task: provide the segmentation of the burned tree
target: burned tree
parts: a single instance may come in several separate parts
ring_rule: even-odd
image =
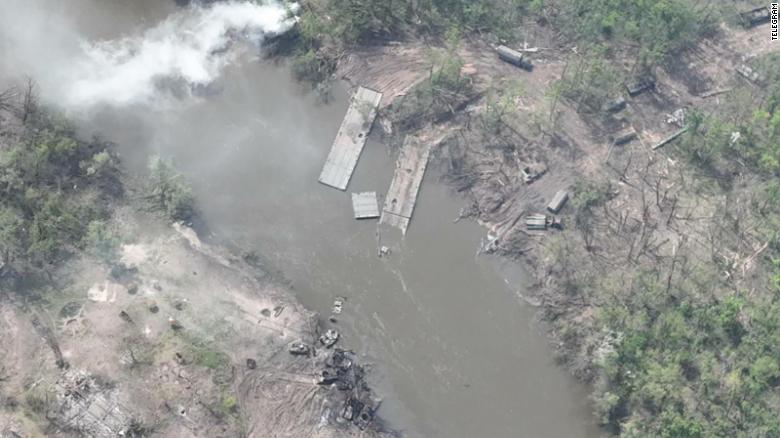
[[[22,95],[21,106],[19,110],[19,116],[23,123],[27,123],[31,116],[37,113],[39,103],[38,86],[34,79],[27,75],[21,94]]]
[[[0,111],[11,111],[13,108],[13,103],[16,99],[18,94],[17,89],[13,87],[0,92]]]

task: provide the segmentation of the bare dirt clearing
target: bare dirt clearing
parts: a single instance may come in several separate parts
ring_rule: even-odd
[[[32,303],[44,332],[32,328],[21,296],[6,296],[0,308],[2,358],[0,362],[1,430],[27,436],[114,436],[118,433],[169,437],[202,436],[294,437],[379,436],[371,422],[374,408],[361,405],[371,392],[363,386],[347,389],[319,383],[332,351],[317,348],[318,323],[315,315],[301,308],[286,289],[266,279],[262,271],[222,250],[200,241],[192,230],[179,224],[173,229],[141,223],[125,208],[117,218],[129,230],[144,228],[143,237],[122,247],[123,268],[110,271],[91,259],[77,259],[59,273],[68,285],[45,306]],[[353,418],[365,411],[364,431],[341,417],[350,400],[362,400]],[[287,351],[296,340],[306,343],[314,354],[294,356]],[[63,363],[59,366],[54,346],[61,351]],[[39,333],[49,333],[50,339],[43,339]],[[347,371],[360,365],[350,363]]]

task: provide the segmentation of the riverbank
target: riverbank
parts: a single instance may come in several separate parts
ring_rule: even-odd
[[[161,101],[125,106],[100,106],[77,120],[82,139],[109,132],[126,171],[147,182],[167,180],[165,172],[155,172],[156,178],[146,178],[149,155],[160,155],[175,162],[182,175],[174,181],[189,181],[201,212],[216,239],[240,242],[240,246],[264,254],[271,262],[263,265],[282,268],[288,284],[305,307],[328,316],[337,296],[346,298],[337,328],[366,364],[376,364],[369,375],[374,388],[386,398],[380,413],[410,437],[516,436],[518,431],[534,437],[595,436],[582,388],[552,364],[549,348],[532,326],[530,310],[513,299],[513,292],[492,269],[472,254],[483,232],[474,223],[451,224],[460,207],[442,184],[423,187],[425,202],[415,213],[415,224],[390,257],[376,258],[376,224],[354,221],[346,194],[317,184],[317,176],[348,103],[339,83],[326,106],[292,79],[288,68],[262,61],[253,49],[234,52],[209,53],[206,65],[225,56],[233,60],[207,88],[197,86],[191,95],[169,96],[167,82],[159,87]],[[173,10],[171,3],[148,0],[135,2],[79,0],[65,8],[55,1],[35,0],[31,10],[56,12],[67,21],[76,20],[67,36],[46,34],[44,46],[58,48],[62,40],[84,48],[146,47],[171,33],[186,36],[192,33],[170,30],[170,23],[192,23],[184,19],[200,13]],[[384,192],[394,165],[386,147],[371,140],[351,183],[352,189]],[[179,196],[168,196],[165,188],[150,198],[167,204],[158,210],[179,215],[189,210],[177,207]],[[138,58],[118,56],[106,74]],[[85,59],[83,50],[76,49],[66,65]],[[68,92],[68,83],[60,83],[54,92]],[[506,343],[505,333],[513,333],[511,346]],[[46,59],[35,58],[35,65],[47,64]],[[95,237],[109,237],[100,231]]]
[[[74,246],[44,268],[26,267],[21,257],[5,258],[0,299],[0,351],[0,432],[25,437],[56,435],[60,436],[254,436],[371,437],[391,436],[374,416],[381,400],[368,388],[360,362],[348,349],[349,339],[340,339],[329,349],[318,340],[323,333],[318,316],[302,307],[289,289],[274,279],[254,254],[237,255],[200,239],[193,229],[149,211],[145,183],[124,178],[108,205],[96,246]],[[3,111],[3,154],[31,128],[14,121],[18,114],[16,103],[6,100]],[[114,154],[109,147],[93,153]]]
[[[772,95],[777,80],[768,68],[778,51],[766,43],[765,27],[741,28],[719,23],[716,43],[706,40],[679,54],[684,65],[658,65],[639,73],[631,70],[631,56],[617,50],[604,62],[576,52],[556,30],[527,21],[525,32],[534,68],[530,73],[500,61],[486,38],[470,35],[455,43],[430,46],[415,40],[349,49],[333,70],[353,83],[386,92],[380,117],[384,140],[399,146],[404,137],[446,127],[453,133],[434,148],[434,162],[446,169],[448,183],[467,200],[460,218],[472,218],[488,228],[485,249],[522,262],[534,272],[535,284],[523,298],[538,306],[563,365],[592,386],[595,412],[609,433],[684,436],[731,435],[737,430],[777,430],[769,414],[776,388],[753,364],[718,355],[719,348],[742,352],[776,371],[777,361],[764,355],[767,338],[753,322],[770,318],[758,309],[773,305],[776,277],[776,238],[772,230],[778,215],[758,206],[772,199],[776,151],[759,145],[772,135],[759,134],[755,147],[762,147],[764,165],[744,165],[734,171],[731,160],[757,160],[757,154],[740,151],[740,136],[754,128],[749,114],[756,103]],[[526,216],[549,213],[546,206],[557,190],[569,190],[570,201],[558,215],[564,230],[531,231],[526,225]],[[740,382],[738,392],[747,391],[755,412],[746,407],[728,426],[713,421],[727,415],[735,386],[723,383],[741,371],[757,392]],[[707,128],[694,132],[686,120],[707,120]],[[651,85],[638,92],[629,85],[648,77]],[[712,145],[730,135],[732,148]],[[749,337],[759,348],[745,347]],[[705,378],[718,383],[708,388]],[[623,102],[609,110],[616,98]],[[616,140],[629,133],[628,141]]]
[[[349,189],[383,192],[392,170],[392,154],[405,135],[434,127],[451,133],[434,152],[452,187],[469,197],[463,209],[442,185],[425,184],[407,235],[392,246],[389,257],[377,257],[377,225],[353,220],[347,194],[315,183],[346,104],[340,91],[327,106],[289,82],[289,71],[259,61],[253,49],[225,59],[221,44],[203,47],[200,66],[226,61],[204,90],[201,80],[182,84],[176,70],[160,73],[182,86],[169,107],[143,104],[99,108],[84,119],[85,139],[93,132],[110,132],[122,149],[123,163],[143,176],[149,154],[170,156],[193,185],[192,196],[171,196],[167,189],[152,192],[168,214],[187,215],[179,200],[195,197],[216,235],[257,248],[284,270],[302,303],[327,315],[336,297],[347,297],[338,326],[377,369],[387,412],[422,436],[596,436],[580,385],[552,362],[548,347],[531,326],[532,315],[515,294],[541,305],[566,365],[592,384],[599,419],[611,433],[633,436],[744,436],[747,430],[772,436],[780,433],[774,417],[779,371],[776,315],[780,315],[777,230],[780,219],[780,151],[777,147],[778,60],[757,29],[736,31],[727,25],[712,40],[712,16],[689,0],[654,3],[633,0],[461,1],[404,2],[316,2],[327,10],[302,10],[301,30],[347,43],[331,67],[314,42],[294,65],[338,69],[353,50],[351,77],[389,91],[381,123],[389,149],[371,137]],[[113,156],[95,153],[101,142],[75,144],[56,136],[19,147],[11,160],[28,171],[3,173],[4,200],[23,213],[22,224],[4,210],[0,219],[24,245],[10,250],[36,266],[75,249],[111,250],[111,237],[94,191],[112,186],[102,170]],[[182,15],[150,14],[144,5],[163,5],[157,1],[119,2],[129,13],[111,13],[105,1],[81,0],[80,14],[75,47],[94,47],[94,38],[114,38],[113,47],[134,61],[150,41],[171,41],[170,35],[192,35],[166,25],[128,40],[116,29],[148,28],[151,21],[180,22]],[[499,277],[474,254],[477,248],[536,261],[538,299],[529,298],[525,287]],[[531,73],[500,62],[491,47],[500,41],[491,31],[519,30],[504,43],[528,52],[536,66]],[[571,189],[570,202],[558,213],[564,228],[540,231],[549,198],[561,185]],[[101,276],[84,285],[95,299],[111,301]],[[221,356],[198,344],[193,355],[218,368]],[[41,344],[61,367],[66,361],[57,341]],[[63,380],[67,389],[92,382],[78,375]],[[157,94],[160,83],[143,80],[141,91]],[[171,330],[197,330],[173,316]],[[39,321],[30,325],[46,339],[52,333]],[[126,56],[109,56],[112,68],[125,65]],[[91,23],[101,29],[100,36],[82,36]],[[135,321],[139,316],[126,311],[118,319]],[[388,42],[395,35],[411,35],[408,41]],[[677,132],[676,141],[654,147]],[[489,224],[488,234],[473,222]],[[83,173],[96,177],[82,185]],[[668,62],[673,54],[686,62]]]

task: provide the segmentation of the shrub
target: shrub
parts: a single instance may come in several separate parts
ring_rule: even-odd
[[[120,239],[115,233],[108,228],[106,222],[101,220],[93,220],[87,226],[86,232],[83,239],[84,245],[92,254],[110,263],[116,260],[118,256],[117,252],[120,244]]]
[[[570,29],[576,29],[578,38],[587,42],[596,43],[612,40],[621,40],[631,43],[633,50],[644,65],[650,65],[670,60],[672,55],[695,44],[701,36],[712,32],[717,24],[715,20],[697,11],[693,0],[663,0],[659,1],[637,0],[574,0],[566,3],[563,25]]]
[[[152,202],[153,208],[161,211],[174,221],[186,221],[191,219],[194,213],[194,200],[191,189],[183,177],[173,166],[171,162],[158,157],[152,157],[149,164],[150,177],[147,189],[148,193],[148,199]]]
[[[557,84],[558,90],[562,96],[576,103],[580,110],[600,111],[607,101],[619,95],[622,73],[604,58],[604,47],[592,49],[575,59],[574,63],[567,68],[566,73]]]

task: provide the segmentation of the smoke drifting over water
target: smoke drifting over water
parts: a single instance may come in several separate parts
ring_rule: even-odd
[[[240,35],[256,42],[268,33],[276,34],[286,30],[293,24],[286,9],[278,4],[258,5],[246,2],[217,3],[210,7],[194,7],[177,13],[141,36],[84,45],[85,59],[76,66],[77,77],[66,96],[66,102],[72,106],[90,105],[102,102],[119,105],[153,100],[157,86],[162,79],[182,80],[189,85],[207,85],[218,76],[222,68],[235,58],[237,52],[230,46]]]
[[[294,24],[290,9],[276,2],[258,4],[245,1],[222,2],[207,6],[196,6],[178,9],[165,20],[144,31],[115,40],[97,41],[85,41],[69,23],[58,22],[55,17],[42,17],[43,13],[55,14],[39,4],[37,9],[17,3],[19,11],[14,11],[15,0],[10,0],[10,6],[4,12],[9,23],[5,26],[8,38],[0,32],[8,47],[0,47],[0,54],[10,62],[14,62],[14,39],[22,46],[15,53],[30,53],[30,38],[40,40],[37,44],[39,51],[32,51],[39,60],[18,60],[22,65],[26,64],[30,74],[39,80],[47,93],[68,109],[79,110],[102,104],[117,106],[159,103],[171,94],[160,92],[173,85],[178,93],[207,85],[217,78],[224,67],[237,59],[242,41],[259,42],[265,35],[283,33]],[[20,36],[22,24],[17,24],[15,30],[13,20],[32,21],[42,34]],[[63,47],[64,43],[54,39],[58,37],[72,40],[71,47]],[[56,64],[51,60],[48,56],[57,58]],[[6,24],[6,20],[0,19],[0,25]],[[48,68],[57,68],[55,74]]]

